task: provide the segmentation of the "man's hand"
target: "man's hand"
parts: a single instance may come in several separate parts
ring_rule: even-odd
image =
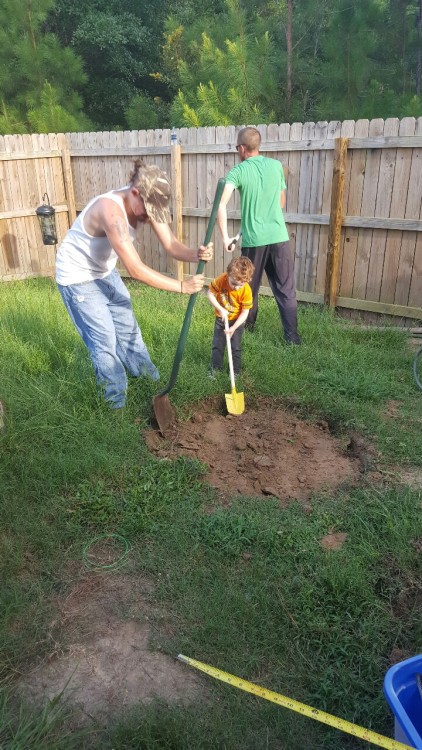
[[[182,293],[187,294],[193,294],[199,292],[203,288],[205,281],[204,274],[197,274],[184,280],[181,285],[181,289]]]
[[[207,246],[201,245],[198,251],[198,260],[202,260],[206,262],[212,260],[213,256],[213,244],[211,241]]]
[[[239,232],[236,236],[229,238],[227,238],[227,245],[225,241],[224,244],[224,250],[229,253],[233,252],[235,250],[237,243],[240,239],[241,233]]]
[[[223,308],[221,308],[220,311],[220,315],[225,324],[225,328],[227,328],[228,324],[228,311]]]

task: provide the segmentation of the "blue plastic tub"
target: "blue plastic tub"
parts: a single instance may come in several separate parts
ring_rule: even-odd
[[[416,748],[422,750],[422,699],[416,679],[418,674],[422,676],[422,654],[421,654],[394,665],[387,671],[384,681],[384,694],[394,714],[395,720],[395,739]]]

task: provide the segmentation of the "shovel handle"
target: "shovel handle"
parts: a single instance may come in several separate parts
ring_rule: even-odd
[[[164,389],[159,392],[158,396],[162,396],[168,393],[172,388],[176,381],[180,364],[184,351],[192,316],[193,309],[198,292],[196,292],[190,295],[184,319],[177,346],[170,378]],[[225,185],[225,179],[221,177],[218,181],[214,199],[204,241],[205,247],[210,242],[212,235],[221,198]],[[205,264],[205,260],[200,260],[195,274],[200,274],[204,271]]]
[[[232,353],[231,342],[231,338],[229,334],[229,326],[228,321],[229,320],[225,319],[225,324],[226,340],[228,359],[229,365],[230,379],[232,391],[236,390],[235,389],[235,378],[234,373]]]

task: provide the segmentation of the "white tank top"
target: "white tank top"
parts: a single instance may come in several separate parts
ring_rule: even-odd
[[[93,198],[82,211],[68,231],[58,249],[56,260],[56,280],[58,284],[65,286],[105,278],[114,270],[118,257],[113,249],[107,236],[95,237],[89,234],[84,228],[84,218],[88,209],[100,198],[108,198],[116,202],[122,209],[126,217],[130,238],[134,241],[136,237],[136,230],[129,224],[122,197],[111,191],[105,194]]]

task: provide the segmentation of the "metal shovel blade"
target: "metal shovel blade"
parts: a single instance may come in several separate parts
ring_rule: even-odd
[[[177,418],[176,412],[169,399],[167,394],[162,395],[156,395],[153,399],[153,407],[156,420],[161,434],[165,437],[166,433],[176,424]]]
[[[233,388],[231,394],[225,394],[226,405],[228,413],[235,415],[239,415],[243,413],[245,408],[244,399],[244,392],[238,392]]]

